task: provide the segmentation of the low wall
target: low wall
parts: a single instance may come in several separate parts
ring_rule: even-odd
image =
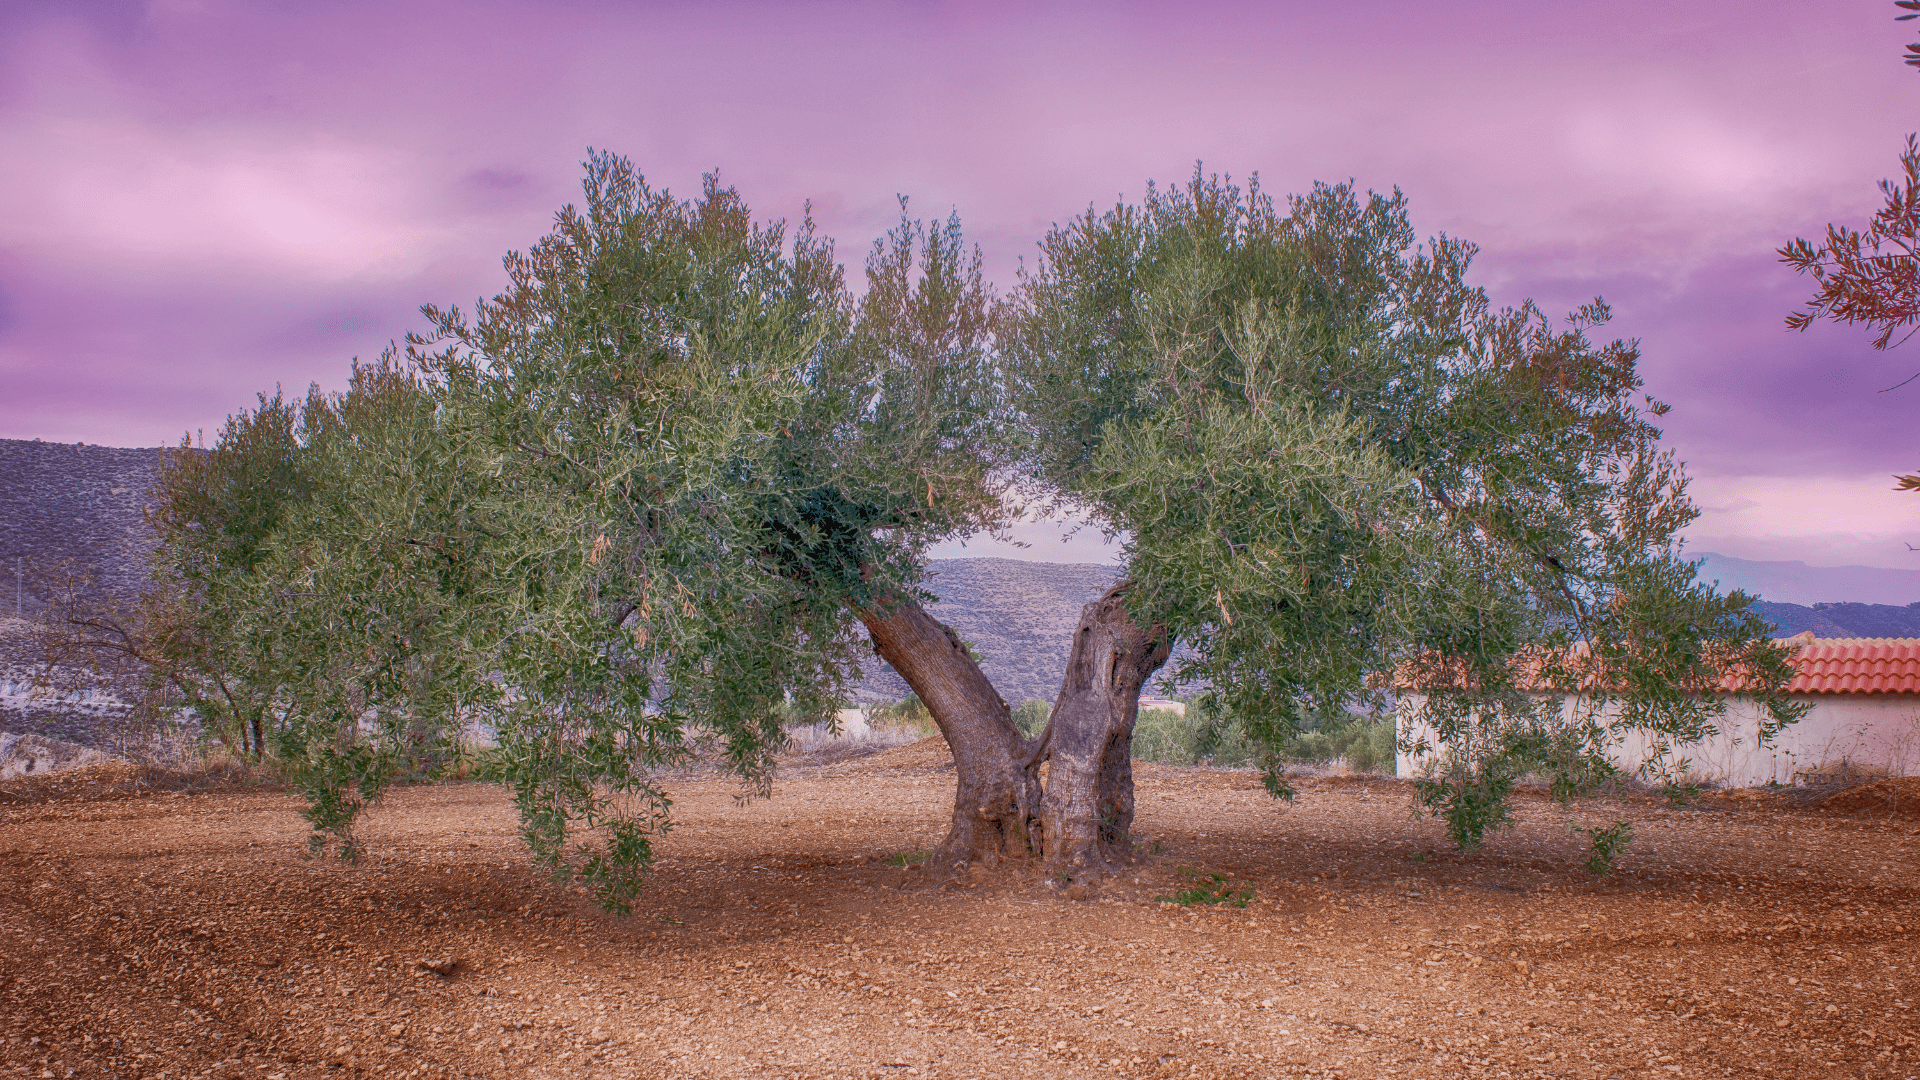
[[[1696,780],[1730,788],[1792,783],[1796,773],[1846,761],[1868,770],[1901,776],[1920,774],[1920,700],[1906,695],[1810,695],[1798,699],[1815,705],[1808,715],[1762,745],[1758,738],[1758,707],[1749,699],[1733,698],[1718,725],[1721,733],[1695,744],[1668,744],[1669,763],[1689,762],[1686,772]],[[1662,743],[1643,732],[1631,732],[1608,754],[1617,766],[1631,772],[1655,755]],[[1424,695],[1410,694],[1401,699],[1401,735],[1425,736],[1433,743],[1431,730],[1416,720],[1424,704]],[[1430,763],[1402,750],[1397,761],[1400,776],[1422,776]]]

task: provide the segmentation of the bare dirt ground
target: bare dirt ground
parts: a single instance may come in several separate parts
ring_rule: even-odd
[[[953,783],[943,751],[920,743],[856,761],[791,769],[772,800],[739,802],[729,780],[691,775],[673,786],[679,825],[663,842],[659,873],[633,917],[612,917],[532,871],[503,792],[471,783],[398,790],[366,826],[372,857],[355,867],[305,860],[294,798],[266,791],[121,795],[77,777],[38,801],[0,791],[0,1072],[36,1077],[260,1078],[431,1077],[1733,1077],[1916,1076],[1920,827],[1895,804],[1795,809],[1774,798],[1715,798],[1692,810],[1630,803],[1638,838],[1607,881],[1582,873],[1583,841],[1566,823],[1610,823],[1621,805],[1523,803],[1517,827],[1472,856],[1451,853],[1435,822],[1410,820],[1407,785],[1389,780],[1308,780],[1294,806],[1272,803],[1249,774],[1142,766],[1140,831],[1157,854],[1091,901],[1071,902],[1030,877],[1000,876],[930,888],[881,859],[938,841]],[[1184,886],[1183,869],[1217,873],[1254,889],[1250,905],[1182,908],[1155,901]]]

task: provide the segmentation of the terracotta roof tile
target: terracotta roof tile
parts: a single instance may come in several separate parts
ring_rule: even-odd
[[[1845,694],[1920,694],[1920,638],[1873,638],[1817,639],[1809,632],[1792,638],[1776,639],[1776,644],[1800,647],[1795,661],[1799,671],[1785,687],[1786,693],[1812,695]],[[1431,656],[1401,665],[1390,685],[1402,691],[1457,684],[1465,676],[1461,667]],[[1527,656],[1517,662],[1525,666],[1519,681],[1525,689],[1547,690],[1538,668],[1537,657]],[[1740,693],[1742,677],[1730,673],[1719,683],[1722,693]],[[1576,647],[1576,655],[1585,655],[1584,644]]]
[[[1800,642],[1799,673],[1786,686],[1789,694],[1920,694],[1920,638],[1879,638],[1817,639],[1807,633],[1781,643]]]

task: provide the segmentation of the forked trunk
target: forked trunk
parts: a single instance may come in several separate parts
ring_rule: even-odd
[[[1083,895],[1106,873],[1133,860],[1130,831],[1134,813],[1131,743],[1142,686],[1169,659],[1171,638],[1162,628],[1137,626],[1126,611],[1125,596],[1132,582],[1122,582],[1082,610],[1061,688],[1044,740],[1049,767],[1041,809],[1047,871],[1071,878],[1073,887]]]
[[[1076,895],[1085,895],[1104,874],[1133,861],[1131,830],[1135,805],[1130,749],[1141,689],[1170,656],[1171,640],[1162,628],[1136,626],[1124,606],[1131,582],[1123,582],[1083,609],[1056,704],[1042,737],[1030,744],[1013,724],[1010,709],[953,630],[931,617],[912,597],[891,596],[872,608],[856,608],[879,654],[902,676],[932,715],[954,756],[957,787],[949,831],[929,869],[946,874],[965,861],[991,867],[1004,858],[1043,855],[1047,872],[1069,876]],[[1049,762],[1044,791],[1037,777],[1040,761]]]
[[[951,827],[928,869],[948,874],[962,861],[993,867],[1004,857],[1023,857],[1040,851],[1039,840],[1033,833],[1041,790],[1028,761],[1028,742],[1013,723],[1010,708],[979,667],[958,634],[932,617],[914,599],[894,594],[874,607],[855,609],[870,633],[876,652],[901,675],[933,717],[952,752],[958,777]]]

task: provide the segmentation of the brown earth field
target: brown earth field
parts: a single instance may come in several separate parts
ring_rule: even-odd
[[[1916,1076],[1920,844],[1910,801],[1798,807],[1782,796],[1714,796],[1686,809],[1643,798],[1563,806],[1523,797],[1514,826],[1471,855],[1451,851],[1437,822],[1412,818],[1407,783],[1375,779],[1305,779],[1293,805],[1273,802],[1250,773],[1140,766],[1142,865],[1083,902],[1067,899],[1028,870],[930,884],[885,860],[938,842],[954,775],[938,744],[916,744],[852,761],[788,766],[772,799],[740,799],[737,781],[691,772],[672,783],[678,826],[662,840],[658,872],[632,916],[612,916],[532,869],[505,793],[476,783],[398,789],[364,826],[369,855],[357,865],[303,859],[305,831],[292,795],[256,790],[130,794],[96,778],[0,795],[0,1076],[302,1079],[362,1077],[1718,1077]],[[1568,824],[1605,825],[1624,813],[1638,834],[1607,879],[1585,874],[1586,843]],[[1196,874],[1221,875],[1247,906],[1164,903]]]

